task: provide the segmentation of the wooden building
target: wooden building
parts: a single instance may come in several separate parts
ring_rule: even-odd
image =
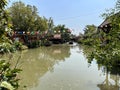
[[[101,30],[106,33],[110,33],[109,32],[111,28],[111,22],[109,18],[105,19],[98,27],[98,30],[101,31]]]
[[[115,27],[112,27],[115,26],[116,28],[116,26],[120,24],[120,12],[117,13],[112,15],[107,18],[102,22],[104,23],[101,23],[98,27],[99,30],[101,30],[106,33],[109,33],[110,29]]]
[[[118,33],[119,32],[119,28],[120,28],[120,12],[117,13],[108,17],[108,18],[105,19],[98,27],[98,31],[100,36],[101,43],[104,43],[104,46],[105,44],[109,43],[110,40],[110,38],[108,37],[111,35],[115,36],[111,33],[111,34],[109,34],[111,30],[112,32],[116,33],[116,37],[114,37],[120,40],[120,34]],[[116,30],[116,31],[113,31],[113,30]],[[109,36],[108,35],[109,35]]]

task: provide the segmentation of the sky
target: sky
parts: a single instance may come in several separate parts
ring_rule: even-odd
[[[9,0],[9,5],[12,5],[10,4],[17,1],[21,1],[25,3],[25,4],[34,5],[37,7],[38,11],[40,16],[45,16],[47,18],[52,17],[54,21],[55,26],[56,25],[61,24],[65,24],[65,26],[71,29],[73,34],[79,35],[77,34],[85,32],[84,31],[84,29],[86,25],[90,25],[94,24],[94,25],[98,26],[103,22],[103,18],[101,16],[105,11],[106,13],[106,9],[114,8],[117,0]]]

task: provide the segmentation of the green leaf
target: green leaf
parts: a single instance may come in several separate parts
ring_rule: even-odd
[[[6,81],[2,81],[0,86],[6,88],[10,90],[15,90],[13,86],[9,83]]]

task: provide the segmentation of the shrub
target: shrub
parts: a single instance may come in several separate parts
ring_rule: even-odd
[[[19,86],[18,81],[20,80],[17,78],[17,74],[21,71],[21,69],[13,68],[12,70],[10,67],[10,63],[5,61],[6,60],[0,60],[0,90],[13,90],[18,88]]]

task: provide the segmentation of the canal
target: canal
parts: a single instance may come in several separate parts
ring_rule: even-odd
[[[99,67],[95,60],[90,64],[89,64],[85,55],[83,52],[83,48],[80,46],[75,44],[73,45],[68,45],[62,44],[64,45],[55,45],[48,47],[42,47],[34,49],[27,50],[20,52],[15,53],[12,57],[12,61],[10,61],[14,64],[18,61],[17,66],[23,70],[20,74],[19,77],[21,79],[20,82],[20,86],[19,90],[120,90],[120,76],[118,75],[114,75],[108,72],[106,73],[105,69]],[[18,59],[16,61],[16,58],[20,58]]]

